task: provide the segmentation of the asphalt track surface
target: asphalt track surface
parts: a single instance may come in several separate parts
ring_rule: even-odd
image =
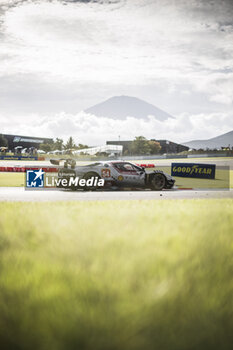
[[[138,191],[93,191],[93,192],[62,190],[26,190],[22,187],[0,187],[0,201],[10,201],[25,202],[30,201],[34,202],[73,201],[94,201],[117,200],[161,200],[192,199],[223,198],[233,198],[233,190],[203,190],[199,191],[193,190],[180,190],[176,189],[159,191],[146,191],[142,190]]]

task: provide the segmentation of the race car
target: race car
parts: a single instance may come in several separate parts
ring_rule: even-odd
[[[120,188],[149,189],[157,191],[160,191],[164,189],[170,189],[174,186],[175,180],[169,175],[160,170],[154,170],[148,173],[143,166],[141,166],[125,161],[103,161],[81,166],[76,164],[75,160],[71,159],[55,160],[50,159],[52,164],[59,165],[61,161],[65,161],[63,167],[60,167],[58,173],[58,179],[64,179],[68,180],[72,177],[73,178],[85,179],[86,181],[93,178],[96,180],[100,179],[104,179],[104,188],[110,188],[115,189]],[[98,181],[94,181],[91,186],[86,186],[82,189],[89,190],[93,190],[98,189]],[[74,190],[79,189],[79,186],[72,185],[70,187]],[[62,187],[62,181],[59,181],[59,187]]]

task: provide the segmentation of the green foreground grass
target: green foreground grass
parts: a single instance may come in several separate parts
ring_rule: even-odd
[[[233,243],[232,239],[233,225],[233,199],[215,200],[144,201],[34,203],[0,203],[0,340],[1,348],[23,350],[32,349],[49,350],[53,349],[66,350],[80,349],[107,350],[170,350],[231,349],[233,342]]]

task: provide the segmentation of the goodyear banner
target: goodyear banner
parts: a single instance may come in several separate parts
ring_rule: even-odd
[[[211,164],[207,164],[187,163],[172,163],[171,175],[173,176],[182,177],[196,178],[209,179],[215,179],[215,172],[216,166]]]

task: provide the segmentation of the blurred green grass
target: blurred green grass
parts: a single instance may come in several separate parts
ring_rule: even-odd
[[[80,349],[101,350],[150,350],[155,349],[162,350],[231,349],[233,342],[233,243],[232,239],[233,225],[233,199],[213,200],[143,201],[32,203],[0,203],[0,343],[2,349],[32,349],[49,350],[53,349],[66,350]]]

